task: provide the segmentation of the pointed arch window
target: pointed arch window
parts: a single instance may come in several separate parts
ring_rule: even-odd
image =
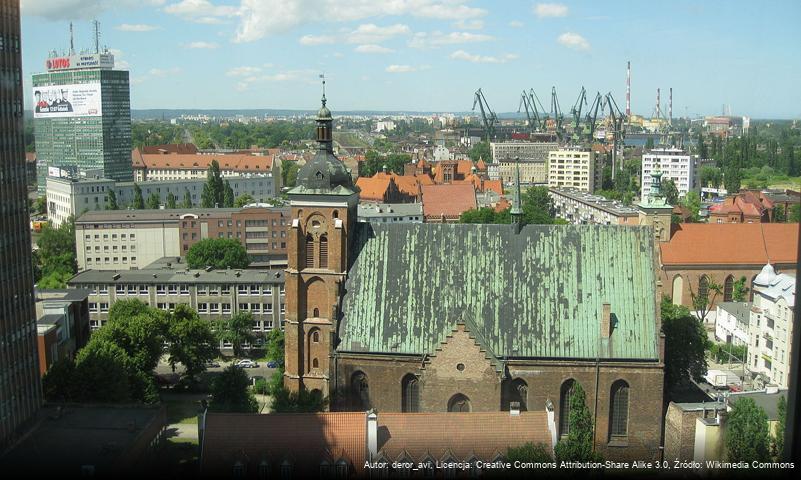
[[[724,284],[724,302],[731,302],[733,298],[733,290],[734,280],[732,274],[726,277]]]
[[[366,410],[370,408],[369,391],[369,386],[367,377],[365,373],[357,370],[351,377],[351,400],[355,411]]]
[[[569,424],[570,402],[575,386],[575,380],[569,379],[562,383],[560,392],[559,415],[559,432],[560,436],[566,436],[569,432]]]
[[[326,235],[322,235],[320,239],[320,251],[319,268],[328,268],[328,244]]]
[[[612,386],[611,392],[610,417],[610,440],[615,439],[624,439],[627,435],[629,404],[629,384],[623,380],[618,380]]]
[[[307,235],[305,243],[305,268],[314,268],[314,243],[313,239],[311,235]]]
[[[699,280],[698,295],[699,299],[706,300],[708,297],[709,279],[706,275],[702,275]]]
[[[402,378],[402,412],[419,412],[419,379],[413,374],[408,374]]]
[[[448,412],[471,412],[471,403],[468,397],[462,394],[456,394],[449,400],[448,405]]]

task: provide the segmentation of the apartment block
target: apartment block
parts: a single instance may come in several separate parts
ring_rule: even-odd
[[[75,227],[78,270],[126,270],[143,268],[162,258],[185,256],[191,246],[205,238],[235,238],[244,245],[254,267],[279,266],[286,265],[286,227],[290,210],[278,207],[255,206],[251,207],[224,209],[124,210],[87,212],[76,220]]]
[[[642,155],[642,179],[651,178],[651,172],[662,171],[662,181],[671,180],[675,183],[679,193],[679,197],[683,197],[690,191],[700,191],[696,176],[695,169],[698,157],[687,154],[684,150],[676,148],[657,148]],[[647,198],[650,192],[651,183],[643,180],[641,188],[641,198]]]
[[[492,163],[499,163],[504,162],[513,163],[518,157],[521,163],[532,162],[538,162],[543,163],[547,162],[550,151],[558,150],[559,144],[555,142],[536,142],[514,141],[508,141],[504,142],[491,142],[490,147],[492,155]]]
[[[557,217],[564,219],[573,224],[596,224],[613,225],[620,224],[639,225],[639,211],[622,203],[575,189],[565,189],[549,188],[549,195],[553,201]]]
[[[795,303],[796,277],[787,273],[776,274],[772,265],[767,264],[753,281],[754,295],[749,324],[748,367],[758,382],[776,385],[781,388],[787,388],[789,383],[790,363],[793,329],[793,310]]]
[[[269,175],[280,180],[280,161],[276,161],[276,156],[245,153],[201,153],[196,150],[192,153],[173,152],[157,153],[149,153],[150,148],[134,149],[131,153],[134,181],[153,181],[199,179],[206,180],[208,168],[213,161],[217,161],[220,169],[221,176],[225,178],[246,175]]]
[[[275,328],[281,328],[285,312],[284,272],[280,269],[248,270],[197,270],[186,268],[186,264],[163,261],[145,269],[122,271],[108,271],[88,270],[79,273],[67,283],[71,287],[89,290],[88,304],[90,328],[95,331],[107,322],[109,310],[117,300],[137,299],[155,308],[170,311],[180,304],[187,304],[196,310],[202,319],[212,321],[229,318],[238,312],[250,312],[254,319],[251,331],[258,334],[265,333]],[[232,344],[221,342],[221,348],[232,348]]]
[[[590,150],[568,149],[560,149],[549,152],[548,163],[548,186],[552,188],[571,188],[580,191],[591,193],[595,190],[596,165],[595,152]]]

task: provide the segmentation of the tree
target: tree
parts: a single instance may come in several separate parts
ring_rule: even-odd
[[[789,209],[788,221],[792,223],[796,223],[801,222],[801,204],[792,204]]]
[[[245,311],[240,311],[233,315],[228,320],[222,319],[217,321],[216,328],[217,338],[221,341],[231,343],[236,357],[242,357],[244,353],[244,349],[243,345],[246,343],[253,344],[257,336],[252,332],[253,318],[252,313]]]
[[[701,187],[709,187],[718,188],[721,183],[721,171],[719,168],[708,166],[703,166],[700,171],[700,181]]]
[[[701,200],[699,193],[695,191],[689,191],[684,198],[680,203],[690,212],[690,217],[686,220],[690,223],[696,223],[700,222],[700,218]]]
[[[722,287],[707,277],[702,277],[699,282],[697,291],[694,291],[690,282],[688,284],[694,310],[699,319],[703,322],[711,311],[715,304],[715,300],[718,295],[722,294]],[[706,287],[704,290],[702,282],[706,281]]]
[[[654,149],[654,142],[653,137],[648,137],[645,144],[645,150],[650,150]]]
[[[133,209],[144,209],[144,200],[142,195],[142,191],[138,184],[134,183],[134,192]]]
[[[66,282],[77,270],[75,247],[74,218],[71,216],[57,228],[53,228],[50,224],[45,225],[37,242],[38,250],[34,256],[38,285],[42,288],[65,288]]]
[[[509,447],[507,450],[506,460],[514,465],[515,462],[526,463],[530,462],[537,463],[553,462],[553,460],[546,446],[542,444],[535,444],[531,442],[529,442],[517,447]]]
[[[153,191],[148,198],[147,203],[147,208],[150,209],[159,209],[160,207],[160,198],[158,193],[154,192]]]
[[[295,186],[297,179],[297,175],[299,168],[297,162],[289,160],[283,160],[281,166],[282,182],[283,186],[291,188]]]
[[[207,171],[207,181],[204,185],[203,194],[203,208],[220,207],[224,206],[225,196],[225,186],[221,174],[219,164],[216,160],[212,160]]]
[[[677,187],[675,183],[672,179],[667,179],[662,181],[662,192],[668,204],[673,205],[677,205],[679,197],[679,192]]]
[[[477,224],[495,224],[510,223],[511,218],[510,213],[510,209],[507,209],[502,212],[497,212],[490,207],[481,208],[468,210],[462,213],[459,220],[460,223]]]
[[[558,442],[554,449],[555,456],[558,461],[595,461],[601,458],[594,450],[593,433],[593,422],[591,413],[586,403],[585,393],[580,384],[575,383],[570,397],[568,423],[569,427],[567,438]]]
[[[156,367],[163,352],[168,322],[166,313],[145,305],[143,310],[138,304],[142,304],[137,300],[122,300],[115,303],[115,307],[120,303],[124,304],[122,308],[109,312],[109,319],[105,326],[94,333],[92,337],[107,340],[122,348],[131,360],[132,365],[138,370],[149,373]],[[140,312],[132,316],[122,312],[138,311]]]
[[[726,169],[725,174],[723,179],[724,187],[730,195],[738,193],[740,189],[741,185],[741,175],[738,167],[733,166]]]
[[[68,287],[67,283],[74,274],[64,271],[54,271],[46,275],[42,276],[36,284],[39,289],[63,289]]]
[[[235,199],[234,203],[234,207],[241,208],[248,204],[255,202],[255,199],[249,193],[245,193],[240,195]]]
[[[297,392],[290,392],[282,386],[275,391],[271,392],[273,398],[271,407],[273,412],[278,413],[300,413],[319,412],[324,410],[328,402],[318,394],[302,389]]]
[[[768,418],[763,408],[759,406],[750,398],[741,398],[733,406],[729,414],[724,438],[728,460],[732,462],[742,462],[765,461],[769,460],[769,437]]]
[[[166,335],[166,339],[169,344],[167,351],[169,355],[169,363],[174,368],[178,362],[185,366],[185,375],[191,377],[205,370],[205,364],[219,355],[218,342],[209,322],[200,319],[196,311],[186,304],[177,304],[175,309],[169,316],[169,324]]]
[[[223,204],[225,208],[230,208],[234,207],[234,193],[232,188],[230,185],[228,180],[224,180],[224,185],[223,189],[224,191],[223,200]]]
[[[75,363],[74,375],[72,379],[76,400],[86,402],[109,402],[113,403],[129,401],[133,396],[131,391],[130,376],[133,372],[129,358],[125,351],[111,341],[93,336],[88,344],[78,352]]]
[[[175,195],[171,192],[169,192],[166,199],[166,208],[171,209],[175,209],[177,205],[177,199]]]
[[[210,266],[216,269],[224,269],[228,268],[239,269],[247,268],[250,262],[245,249],[240,242],[234,239],[212,238],[206,238],[191,246],[186,255],[186,261],[190,268],[203,268]]]
[[[738,302],[742,302],[746,301],[748,290],[748,288],[746,284],[747,280],[745,276],[741,276],[738,280],[733,283],[732,296],[732,301]]]
[[[181,203],[181,208],[187,209],[192,207],[193,206],[191,194],[188,188],[185,188],[183,199]]]
[[[33,212],[40,214],[47,214],[47,199],[43,196],[39,196],[34,202],[32,208]]]
[[[781,396],[778,402],[777,411],[778,417],[773,439],[773,446],[774,456],[781,460],[784,455],[784,444],[786,425],[786,414],[787,406],[786,397]]]
[[[250,380],[244,370],[234,365],[225,368],[221,374],[212,381],[211,392],[212,397],[209,407],[211,411],[226,412],[252,413],[258,411],[258,403],[253,395],[249,390]]]
[[[109,210],[118,210],[119,208],[117,201],[116,194],[113,189],[110,188],[108,191],[106,209]]]
[[[483,161],[490,164],[492,160],[492,156],[490,147],[489,142],[485,141],[481,141],[475,145],[468,151],[468,155],[470,159],[474,162],[478,162],[479,159],[483,159]]]
[[[55,361],[46,372],[42,379],[42,390],[45,400],[52,402],[67,402],[73,400],[77,393],[75,390],[75,361],[68,357]]]
[[[665,336],[665,381],[669,388],[678,387],[686,383],[689,377],[699,382],[707,374],[707,362],[705,352],[709,342],[704,328],[701,322],[690,314],[689,310],[681,305],[674,305],[668,297],[663,297],[661,304],[662,330]]]
[[[214,199],[214,195],[212,189],[208,183],[203,185],[201,196],[201,207],[206,208],[214,208],[215,206]]]
[[[275,328],[268,332],[265,337],[265,352],[266,356],[269,361],[274,361],[278,364],[279,368],[283,368],[285,355],[285,346],[284,333],[281,329]]]

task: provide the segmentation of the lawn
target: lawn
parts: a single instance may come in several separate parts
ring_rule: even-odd
[[[173,424],[177,423],[184,424],[197,424],[198,420],[197,415],[199,407],[199,402],[205,395],[189,394],[184,395],[176,394],[174,395],[163,395],[162,400],[167,410],[167,420],[169,424]]]

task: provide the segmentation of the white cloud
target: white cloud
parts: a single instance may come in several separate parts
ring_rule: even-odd
[[[327,44],[332,44],[336,42],[335,37],[328,35],[305,35],[298,40],[301,45],[312,46]]]
[[[190,22],[206,24],[213,24],[222,23],[223,19],[228,19],[239,16],[241,12],[241,8],[227,5],[216,5],[208,0],[181,0],[176,3],[169,4],[163,9],[165,13],[172,14]]]
[[[416,67],[408,65],[397,65],[393,64],[386,67],[385,71],[391,73],[404,73],[417,71]]]
[[[579,34],[571,32],[567,32],[560,35],[557,41],[562,45],[572,49],[579,50],[588,50],[590,46],[589,42],[585,38]]]
[[[378,26],[374,24],[362,24],[345,36],[348,43],[371,44],[381,43],[395,36],[409,34],[411,31],[407,25],[401,24],[397,24],[386,26]]]
[[[447,34],[437,31],[431,33],[421,32],[415,34],[413,38],[409,41],[408,45],[413,48],[429,48],[438,47],[443,45],[447,45],[482,42],[492,40],[492,36],[484,34],[479,34],[467,32],[452,32]]]
[[[140,24],[122,24],[115,27],[117,30],[131,32],[147,32],[155,30],[162,28],[154,25]]]
[[[555,3],[539,3],[534,6],[534,12],[536,16],[540,18],[553,17],[565,17],[568,13],[568,8],[566,5]]]
[[[239,66],[241,67],[236,67],[229,70],[226,73],[227,76],[247,76],[256,74],[262,71],[260,67],[246,66]],[[269,68],[267,63],[265,66]]]
[[[215,49],[219,47],[218,43],[211,42],[199,41],[195,41],[185,45],[185,48],[194,49]]]
[[[378,45],[372,44],[367,44],[365,45],[361,45],[357,46],[354,50],[359,53],[378,54],[386,54],[395,52],[392,49]]]
[[[110,48],[109,51],[114,57],[114,64],[116,69],[125,70],[130,70],[130,65],[128,61],[124,60],[124,52],[118,49]]]
[[[239,67],[230,71],[226,74],[232,76],[238,76],[243,77],[236,83],[235,88],[239,91],[245,91],[255,84],[267,82],[285,82],[289,81],[310,84],[317,84],[319,72],[309,69],[281,71],[273,73],[263,74],[259,74],[261,70],[257,67]]]
[[[164,77],[168,75],[172,75],[177,74],[181,72],[181,68],[177,67],[166,68],[168,69],[156,68],[151,68],[147,73],[152,77]]]
[[[58,21],[96,18],[99,14],[112,9],[117,10],[149,6],[159,6],[165,3],[165,0],[21,0],[21,6],[22,14],[41,17],[53,21]]]
[[[455,22],[453,26],[458,29],[465,30],[479,30],[484,28],[484,21],[480,19],[472,19],[470,20],[464,19]]]
[[[511,60],[518,58],[518,55],[514,54],[505,54],[499,57],[493,56],[484,56],[471,54],[462,50],[454,51],[450,56],[451,59],[462,60],[474,63],[505,63]]]
[[[525,25],[522,22],[515,20],[509,22],[509,26],[513,28],[521,28]]]

